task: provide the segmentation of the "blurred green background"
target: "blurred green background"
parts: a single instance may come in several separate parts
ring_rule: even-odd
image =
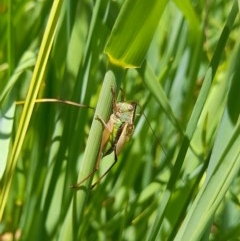
[[[239,1],[196,1],[184,0],[166,1],[122,0],[39,1],[23,0],[19,1],[3,0],[0,4],[0,47],[0,240],[122,240],[126,241],[149,240],[239,240],[240,234],[239,186],[240,148],[240,46]],[[111,171],[95,188],[75,191],[69,187],[78,181],[78,174],[82,163],[88,164],[88,160],[82,160],[95,110],[58,103],[35,103],[35,99],[50,98],[72,101],[94,107],[111,110],[111,100],[105,106],[99,99],[99,95],[109,97],[110,89],[102,86],[105,75],[110,69],[117,85],[123,89],[126,101],[134,101],[138,103],[134,134]],[[113,159],[112,155],[102,160],[101,166],[108,166]],[[17,101],[26,101],[25,107]]]

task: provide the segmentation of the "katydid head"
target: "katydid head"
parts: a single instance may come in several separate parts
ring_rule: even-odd
[[[133,124],[135,118],[135,114],[137,103],[133,102],[127,103],[129,102],[118,102],[117,104],[116,102],[116,107],[113,111],[113,114],[123,122],[127,122],[128,123]]]

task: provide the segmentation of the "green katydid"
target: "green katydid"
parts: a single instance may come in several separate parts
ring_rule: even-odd
[[[122,93],[121,103],[116,101],[116,94],[113,88],[111,89],[113,96],[113,101],[112,106],[113,110],[111,115],[107,123],[99,116],[96,117],[102,124],[104,128],[100,147],[95,167],[93,171],[77,184],[72,186],[73,188],[77,188],[81,186],[81,184],[85,182],[88,178],[95,174],[99,169],[100,161],[104,156],[108,155],[114,151],[114,162],[106,171],[97,181],[97,182],[92,185],[92,189],[110,170],[116,164],[118,156],[122,150],[124,145],[130,138],[133,133],[134,129],[134,124],[135,114],[137,103],[133,102],[129,103],[124,101],[123,92]]]

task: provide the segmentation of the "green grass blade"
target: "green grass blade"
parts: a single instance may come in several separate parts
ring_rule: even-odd
[[[135,1],[129,0],[125,2],[112,31],[111,35],[109,39],[106,47],[105,52],[108,56],[111,62],[124,68],[140,67],[143,60],[149,47],[163,11],[168,1],[165,0],[161,1],[153,1],[137,0]]]
[[[33,75],[31,82],[22,114],[17,132],[16,137],[14,141],[12,150],[9,156],[7,168],[2,181],[1,184],[0,203],[1,201],[0,216],[0,220],[1,220],[5,205],[7,201],[8,195],[10,189],[11,183],[17,162],[18,157],[25,137],[30,120],[35,102],[40,86],[40,85],[45,73],[47,63],[52,46],[57,26],[57,24],[61,10],[63,0],[55,0],[52,6],[52,8],[43,38]]]
[[[183,136],[184,134],[181,126],[179,126],[179,123],[175,115],[174,114],[170,104],[163,89],[161,85],[157,80],[156,74],[155,76],[153,72],[153,71],[149,65],[147,65],[146,68],[145,74],[143,77],[145,83],[147,87],[151,93],[155,98],[161,106],[163,110],[166,114],[171,122],[178,130],[181,134]]]
[[[240,123],[239,119],[236,126],[232,126],[232,131],[226,132],[227,125],[233,125],[229,121],[230,119],[226,109],[219,131],[216,144],[214,147],[213,153],[210,162],[216,163],[217,161],[218,165],[215,169],[213,173],[209,174],[204,184],[195,200],[184,221],[181,228],[178,233],[174,240],[178,241],[183,240],[200,240],[204,233],[208,225],[220,203],[223,199],[230,186],[240,167],[240,153],[239,149],[240,143]],[[222,153],[219,153],[220,147],[222,148],[222,135],[225,138],[230,138],[229,141],[224,143],[225,147]],[[217,152],[215,156],[215,149]]]

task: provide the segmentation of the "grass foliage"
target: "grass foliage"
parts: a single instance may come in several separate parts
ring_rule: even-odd
[[[61,1],[3,0],[0,4],[1,21],[0,28],[2,33],[0,55],[0,240],[122,240],[126,241],[141,240],[192,240],[237,240],[240,235],[239,221],[240,217],[239,175],[240,165],[240,84],[239,1],[153,1],[137,0],[115,1],[103,0]],[[119,157],[117,163],[110,172],[94,189],[90,190],[91,178],[78,190],[74,190],[69,187],[83,179],[94,167],[102,133],[102,126],[95,118],[96,114],[107,120],[111,110],[111,86],[123,89],[127,101],[134,101],[138,103],[134,134]],[[36,99],[42,98],[68,100],[96,108],[96,110],[53,102],[37,103]],[[94,183],[115,158],[111,154],[102,159],[100,171],[94,176]]]

